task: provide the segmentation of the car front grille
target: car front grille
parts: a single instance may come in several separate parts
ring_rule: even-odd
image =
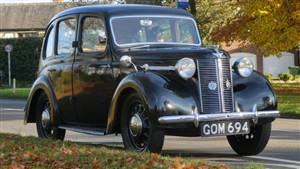
[[[213,57],[202,57],[197,59],[197,63],[199,90],[199,95],[201,103],[201,108],[200,113],[212,113],[229,112],[233,112],[233,99],[232,78],[229,58],[225,57],[219,58]]]

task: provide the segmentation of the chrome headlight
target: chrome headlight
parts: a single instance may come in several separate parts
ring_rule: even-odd
[[[184,79],[188,79],[192,77],[195,73],[196,69],[196,66],[194,60],[189,58],[183,58],[181,59],[176,63],[175,68],[179,75]]]
[[[245,57],[243,57],[235,61],[234,65],[233,66],[233,67],[238,74],[243,77],[248,77],[252,74],[253,70],[254,67],[252,62],[248,59]]]

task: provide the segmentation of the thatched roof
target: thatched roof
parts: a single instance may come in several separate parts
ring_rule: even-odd
[[[28,4],[0,4],[0,31],[19,31],[44,30],[52,17],[59,12],[67,8],[84,5],[90,5],[91,3],[86,4],[72,3],[32,3]],[[150,4],[156,2],[156,0],[127,0],[128,3],[145,3]]]

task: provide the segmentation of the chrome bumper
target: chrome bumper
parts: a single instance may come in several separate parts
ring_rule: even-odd
[[[278,117],[280,116],[279,111],[262,111],[242,112],[223,113],[213,114],[199,114],[197,110],[196,110],[192,112],[192,115],[185,115],[167,116],[163,116],[158,119],[159,123],[162,124],[169,124],[184,123],[193,122],[196,128],[197,126],[198,128],[199,122],[211,121],[230,120],[250,119],[254,121],[254,123],[257,123],[258,119],[261,118],[269,118],[267,117],[273,118]]]

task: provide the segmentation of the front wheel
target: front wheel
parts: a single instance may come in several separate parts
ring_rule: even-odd
[[[227,136],[228,141],[233,150],[238,154],[242,156],[253,155],[259,154],[259,153],[263,151],[267,144],[270,137],[271,129],[271,123],[268,123],[260,125],[255,125],[251,132],[249,134],[245,135],[239,135]]]
[[[36,104],[36,124],[38,136],[41,138],[52,139],[56,139],[63,140],[65,136],[65,130],[54,127],[53,122],[57,119],[52,119],[54,110],[53,106],[50,102],[48,97],[45,93],[41,93],[43,94],[40,94],[38,100]]]
[[[150,120],[148,114],[145,102],[143,100],[137,93],[131,93],[125,100],[122,107],[121,116],[121,130],[123,142],[126,149],[134,150],[140,152],[149,151],[155,153],[160,153],[164,142],[164,132],[160,130],[153,125]]]

